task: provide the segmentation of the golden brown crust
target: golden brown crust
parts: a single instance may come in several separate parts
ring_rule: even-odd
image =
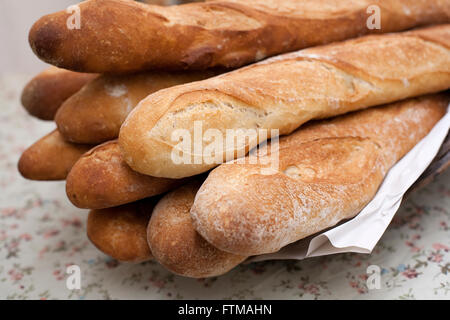
[[[148,226],[147,235],[149,245],[156,260],[173,273],[188,277],[199,278],[218,276],[227,272],[239,264],[246,259],[246,257],[232,254],[216,249],[200,236],[195,230],[192,224],[189,212],[194,202],[194,198],[197,191],[201,184],[200,179],[181,187],[164,196],[155,207]]]
[[[274,252],[286,245],[334,225],[341,220],[355,216],[372,199],[388,170],[430,131],[437,121],[445,114],[449,100],[449,96],[435,95],[405,101],[357,112],[330,120],[311,124],[280,140],[279,166],[276,171],[259,164],[239,163],[224,164],[213,170],[197,193],[191,214],[195,228],[206,240],[219,249],[240,255],[253,255]]]
[[[88,82],[98,75],[92,74],[74,72],[54,67],[52,67],[35,76],[25,87],[22,93],[21,100],[22,104],[29,114],[43,120],[53,120],[55,115],[61,104],[71,96],[77,92]]]
[[[139,0],[137,1],[142,2],[151,5],[163,5],[163,6],[167,5],[171,5],[175,4],[176,1],[174,0]]]
[[[165,5],[163,6],[182,4],[184,3],[201,2],[205,0],[140,0],[140,2],[141,2],[152,5]]]
[[[92,145],[83,145],[70,143],[65,141],[56,129],[39,140],[23,152],[18,164],[18,169],[23,177],[32,180],[64,180],[74,164],[82,155],[93,147]]]
[[[410,32],[385,35],[373,35],[320,47],[311,48],[280,56],[212,78],[159,91],[142,100],[124,122],[119,135],[119,144],[127,163],[136,171],[153,176],[179,178],[202,173],[214,167],[215,163],[209,164],[203,157],[198,165],[192,160],[194,152],[193,143],[189,145],[191,163],[174,163],[172,153],[180,142],[173,140],[173,134],[180,129],[186,129],[192,138],[196,121],[201,121],[203,133],[210,129],[220,130],[224,137],[227,129],[267,129],[269,138],[271,129],[278,129],[281,135],[288,134],[309,120],[327,117],[424,94],[450,89],[450,24]],[[247,143],[233,148],[246,150],[256,145],[257,139],[252,139]],[[223,161],[228,160],[224,147],[216,154]],[[202,147],[206,148],[211,142],[204,139]]]
[[[146,96],[161,89],[184,83],[200,80],[213,76],[218,73],[211,71],[171,73],[163,72],[155,72],[121,76],[113,76],[103,75],[90,82],[78,92],[65,101],[57,113],[55,119],[59,130],[66,140],[77,143],[98,144],[118,137],[120,127],[131,110]]]
[[[141,202],[133,203],[118,207],[98,210],[90,210],[87,222],[87,235],[91,242],[102,252],[120,261],[131,262],[142,262],[152,259],[151,251],[147,243],[146,231],[147,225],[151,215],[155,200],[150,199]]]
[[[118,146],[116,141],[111,141],[98,146],[94,148],[80,158],[75,164],[67,177],[66,192],[69,199],[74,205],[80,208],[98,209],[118,206],[163,193],[179,185],[185,181],[178,180],[159,178],[143,175],[133,171],[128,166],[123,160]]]
[[[70,14],[64,11],[45,16],[35,23],[29,34],[30,45],[37,56],[49,63],[76,71],[103,73],[114,72],[127,72],[159,68],[184,69],[203,69],[214,66],[237,67],[274,55],[316,45],[347,39],[372,32],[367,26],[368,15],[367,8],[374,3],[370,0],[353,0],[349,1],[333,0],[221,0],[167,7],[147,5],[131,1],[117,0],[91,0],[81,3],[82,24],[80,30],[71,30],[65,27]],[[426,24],[450,22],[450,3],[446,0],[380,0],[376,3],[381,9],[381,29],[373,32],[388,32],[399,31]]]

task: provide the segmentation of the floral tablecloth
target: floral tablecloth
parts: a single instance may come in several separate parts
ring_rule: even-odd
[[[450,169],[429,186],[412,194],[403,204],[390,226],[371,255],[357,254],[341,254],[298,261],[274,261],[248,264],[238,267],[227,275],[216,278],[200,280],[182,278],[171,274],[154,261],[135,265],[117,262],[101,253],[88,241],[85,233],[87,212],[73,207],[66,198],[64,182],[34,182],[23,179],[18,173],[16,167],[18,158],[23,150],[40,137],[54,128],[54,123],[39,121],[28,116],[19,103],[20,91],[29,76],[21,75],[2,75],[0,82],[0,299],[221,299],[225,298],[240,299],[332,299],[450,299]],[[69,290],[66,285],[66,267],[77,264],[81,271],[81,290]],[[369,290],[366,284],[368,276],[366,270],[369,265],[377,265],[380,271],[380,288]]]

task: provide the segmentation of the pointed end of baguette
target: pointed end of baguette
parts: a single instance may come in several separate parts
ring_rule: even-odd
[[[59,49],[63,40],[63,33],[66,28],[61,28],[61,23],[56,15],[49,15],[41,18],[33,25],[29,33],[29,43],[35,55],[45,62],[55,65],[59,65],[60,63],[59,59],[57,58]]]

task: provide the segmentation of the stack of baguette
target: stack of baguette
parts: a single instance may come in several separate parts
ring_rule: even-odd
[[[373,197],[389,169],[421,140],[445,114],[449,103],[450,67],[450,0],[379,0],[381,30],[369,30],[366,22],[371,1],[265,0],[216,0],[164,7],[126,0],[86,0],[79,5],[83,24],[77,31],[66,28],[68,13],[62,11],[41,18],[30,30],[30,45],[38,57],[54,66],[33,78],[23,91],[22,102],[30,114],[44,120],[55,120],[56,129],[27,149],[19,161],[19,170],[25,178],[36,180],[66,180],[67,196],[76,207],[90,209],[87,219],[87,236],[98,249],[119,261],[138,262],[154,259],[174,273],[189,277],[209,277],[224,274],[251,256],[275,252],[287,245],[355,216]],[[179,146],[173,138],[179,128],[194,136],[196,122],[201,122],[204,131],[211,129],[224,134],[231,129],[255,129],[256,134],[236,144],[231,151],[222,146],[215,151],[215,161],[211,162],[194,147],[182,150],[184,158],[196,161],[174,162],[172,156]],[[270,141],[272,131],[280,135],[276,150]],[[254,162],[255,153],[245,154],[259,144],[259,155]],[[212,142],[202,138],[199,142],[203,150]],[[277,166],[270,165],[276,151]]]

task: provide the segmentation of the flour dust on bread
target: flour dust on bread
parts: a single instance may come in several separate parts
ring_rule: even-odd
[[[271,58],[262,62],[205,80],[161,90],[144,99],[129,115],[121,128],[119,142],[125,161],[136,171],[157,177],[178,178],[191,176],[204,172],[225,161],[232,160],[240,150],[247,151],[263,140],[258,133],[266,131],[268,140],[273,129],[278,130],[281,135],[287,135],[309,120],[329,117],[368,107],[392,102],[419,95],[438,92],[450,88],[450,24],[396,34],[374,35],[304,50]],[[200,123],[202,131],[215,130],[224,137],[229,129],[255,130],[258,134],[234,146],[234,152],[227,154],[225,144],[215,152],[216,163],[207,162],[201,153],[196,152],[194,144],[196,123]],[[181,129],[187,131],[192,143],[183,152],[191,161],[174,162],[173,156],[181,142],[175,135]],[[203,150],[212,142],[205,139],[198,142]],[[193,161],[194,156],[202,158],[197,162]]]
[[[217,74],[217,72],[209,71],[200,71],[198,72],[150,72],[119,76],[107,75],[102,75],[86,84],[83,88],[64,102],[56,114],[55,121],[61,133],[66,140],[76,143],[97,144],[118,138],[120,127],[129,113],[139,102],[150,94],[164,88],[207,78]]]
[[[277,170],[262,170],[265,165],[233,162],[223,164],[212,171],[197,193],[191,212],[194,226],[201,236],[218,249],[240,255],[255,255],[275,252],[289,244],[330,227],[342,220],[354,217],[373,198],[389,169],[421,140],[445,114],[450,98],[444,95],[432,95],[356,112],[329,120],[310,124],[279,140],[279,166]]]

